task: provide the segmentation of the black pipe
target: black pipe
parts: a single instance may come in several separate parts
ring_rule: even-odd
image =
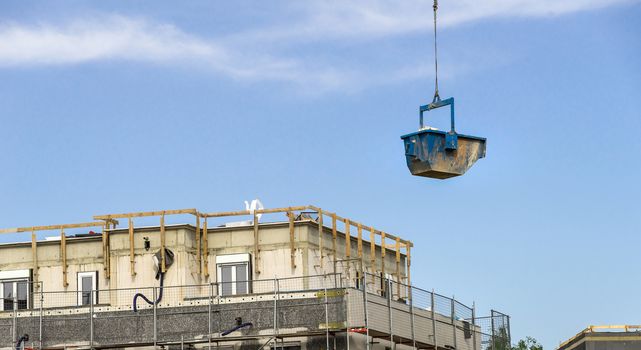
[[[20,350],[21,349],[23,344],[24,344],[29,340],[29,336],[28,334],[24,334],[23,336],[19,338],[18,342],[16,344],[16,350]]]
[[[254,325],[250,322],[248,322],[236,326],[232,328],[221,333],[221,336],[225,336],[241,328],[250,327]]]
[[[138,311],[137,304],[137,300],[140,296],[144,301],[150,305],[156,305],[161,301],[163,294],[163,289],[164,273],[161,272],[159,275],[160,283],[160,287],[159,294],[157,299],[154,303],[146,297],[146,296],[141,293],[138,293],[134,295],[133,302],[133,311],[136,312]]]

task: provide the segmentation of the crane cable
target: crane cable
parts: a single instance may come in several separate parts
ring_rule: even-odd
[[[435,72],[435,91],[432,103],[442,100],[439,95],[438,78],[438,70],[437,47],[437,18],[438,0],[434,0],[433,8],[434,28],[434,50]]]

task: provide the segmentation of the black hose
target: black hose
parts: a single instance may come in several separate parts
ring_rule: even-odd
[[[221,336],[225,336],[241,328],[250,327],[254,325],[250,322],[248,322],[236,326],[232,328],[221,333]]]
[[[161,301],[163,294],[163,289],[164,273],[161,272],[159,275],[160,275],[160,287],[158,296],[157,301],[153,302],[146,297],[146,296],[141,293],[138,293],[134,295],[133,300],[133,311],[136,312],[138,311],[137,304],[137,300],[140,296],[144,301],[150,305],[157,305]]]
[[[20,350],[21,349],[23,344],[27,342],[29,340],[29,336],[28,334],[24,334],[23,336],[19,338],[18,342],[16,344],[16,350]]]

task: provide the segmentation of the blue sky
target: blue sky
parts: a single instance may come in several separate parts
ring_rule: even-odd
[[[512,315],[513,337],[534,336],[550,349],[590,324],[639,324],[641,280],[636,277],[641,236],[641,143],[638,104],[641,99],[641,2],[628,0],[520,0],[441,1],[440,60],[441,96],[456,96],[458,132],[488,137],[487,156],[464,176],[442,182],[409,176],[399,136],[418,129],[418,106],[431,100],[433,89],[431,2],[220,2],[194,1],[178,4],[164,1],[54,2],[4,1],[0,6],[0,194],[0,228],[87,221],[96,213],[193,207],[209,211],[238,210],[245,199],[260,198],[268,207],[315,204],[415,241],[414,282],[487,310],[492,307]],[[435,126],[447,127],[445,114],[436,114]]]

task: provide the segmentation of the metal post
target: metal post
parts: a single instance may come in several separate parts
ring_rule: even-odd
[[[274,326],[273,333],[274,335],[273,340],[274,348],[276,348],[277,344],[278,329],[277,316],[277,311],[278,289],[278,280],[276,276],[274,278],[274,294],[273,315],[273,328]]]
[[[350,350],[349,339],[350,341],[349,330],[350,330],[349,325],[349,316],[350,318],[349,310],[350,306],[349,299],[349,294],[350,282],[349,280],[344,289],[341,289],[345,292],[342,298],[345,305],[345,313],[346,319],[345,323],[346,335],[346,350]]]
[[[457,329],[456,325],[455,314],[455,302],[454,295],[451,300],[451,319],[453,334],[453,345],[456,350],[457,346],[457,334],[456,329]]]
[[[507,332],[508,342],[508,346],[511,346],[511,336],[510,321],[510,317],[509,315],[505,315],[505,316],[507,320]]]
[[[396,348],[393,337],[393,329],[392,308],[391,303],[392,285],[392,281],[388,277],[387,282],[387,292],[386,290],[387,297],[388,317],[389,323],[389,327],[390,341],[392,350]]]
[[[211,350],[211,346],[212,326],[212,310],[213,296],[213,292],[214,284],[210,282],[209,286],[209,290],[208,311],[208,350]]]
[[[494,322],[494,310],[491,310],[490,316],[491,324],[491,350],[495,350],[495,341]]]
[[[363,273],[363,291],[364,313],[364,321],[366,329],[366,350],[370,350],[370,345],[369,326],[368,322],[369,322],[368,308],[367,287],[367,273]]]
[[[432,327],[433,331],[434,349],[438,349],[437,329],[436,325],[435,314],[435,302],[434,291],[432,288],[431,297],[431,309]]]
[[[327,293],[328,293],[327,289],[326,278],[327,276],[325,274],[324,283],[324,293],[325,311],[326,341],[326,349],[330,349],[329,336],[329,318],[328,311],[329,313],[328,306],[328,297]]]
[[[17,332],[17,310],[18,310],[17,306],[18,301],[17,296],[14,296],[13,301],[13,319],[12,334],[13,344],[16,344],[18,339]]]
[[[154,349],[158,348],[157,347],[157,302],[156,304],[157,298],[157,291],[156,287],[153,287],[153,316],[153,341]]]
[[[180,346],[181,350],[184,350],[184,335],[181,335],[181,341]]]
[[[43,293],[42,282],[39,282],[40,286],[39,285],[40,295],[39,318],[39,349],[43,348],[43,308],[44,297]]]
[[[471,328],[472,326],[472,331],[473,349],[476,350],[477,350],[477,346],[476,329],[476,309],[475,302],[473,302],[472,311],[472,323]]]
[[[89,304],[90,318],[90,349],[93,349],[94,345],[94,292],[92,289],[90,292]]]
[[[415,321],[413,307],[413,290],[411,285],[406,286],[408,289],[410,316],[411,332],[412,342],[412,346],[415,350],[416,349],[415,328]]]

